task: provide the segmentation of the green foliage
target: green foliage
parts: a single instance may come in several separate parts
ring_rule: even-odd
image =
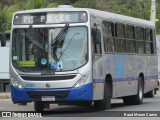
[[[6,18],[5,23],[11,23],[12,17],[15,11],[19,10],[19,9],[18,5],[14,5],[10,7],[5,11],[5,20]]]
[[[80,0],[56,0],[59,1],[59,5],[60,4],[70,5],[78,1],[82,1]]]
[[[59,3],[55,2],[56,3],[52,3],[47,6],[49,8],[53,8],[58,7]]]
[[[24,8],[25,10],[32,9],[37,9],[42,7],[44,2],[44,0],[27,0],[25,4],[24,3]]]
[[[80,0],[78,1],[73,4],[71,4],[75,7],[81,7],[84,8],[82,7],[87,8],[95,8],[96,4],[95,0]]]
[[[1,27],[4,23],[6,23],[7,18],[6,17],[6,12],[8,8],[8,6],[3,7],[5,8],[1,8],[0,17],[0,29]],[[1,32],[1,31],[0,30],[0,32]]]
[[[149,20],[150,18],[150,14],[151,0],[5,0],[5,3],[4,0],[2,1],[0,1],[0,26],[5,23],[11,23],[12,15],[17,11],[22,10],[35,9],[48,7],[50,8],[54,7],[53,8],[63,4],[69,5],[73,5],[75,7],[90,8],[102,10],[125,15],[139,18]],[[156,23],[157,27],[157,34],[160,34],[160,21],[158,22]],[[157,19],[159,19],[160,20],[160,7],[157,8]],[[157,6],[159,6],[160,5],[160,0],[158,1],[157,2]]]

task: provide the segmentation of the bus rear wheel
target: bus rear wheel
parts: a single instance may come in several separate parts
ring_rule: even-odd
[[[137,95],[124,97],[123,100],[124,104],[129,105],[137,105],[142,104],[143,100],[144,89],[144,85],[143,82],[142,77],[139,77],[138,80],[138,90]]]
[[[99,110],[103,110],[111,108],[111,87],[109,83],[110,82],[105,82],[104,85],[104,96],[103,100],[99,100],[94,102],[94,107]]]
[[[34,102],[34,110],[37,112],[42,112],[44,109],[44,103],[40,102]]]
[[[153,98],[155,93],[155,90],[152,90],[147,93],[143,95],[145,96],[143,97],[149,98]]]

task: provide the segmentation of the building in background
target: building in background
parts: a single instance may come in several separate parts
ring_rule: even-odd
[[[6,33],[6,46],[4,46],[0,45],[0,55],[1,53],[0,58],[0,92],[6,91],[10,91],[9,88],[10,90],[9,85],[9,52],[10,38],[10,33]]]

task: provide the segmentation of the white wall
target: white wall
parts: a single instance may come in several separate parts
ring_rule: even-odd
[[[5,79],[9,79],[9,45],[10,41],[9,40],[6,42],[6,46],[5,47],[1,47],[0,45],[0,81]]]

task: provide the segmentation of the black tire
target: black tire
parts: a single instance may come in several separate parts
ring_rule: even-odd
[[[89,102],[84,102],[84,106],[87,107],[91,107],[92,103],[93,102],[87,101]]]
[[[144,93],[144,97],[149,98],[153,98],[154,96],[155,90],[152,90],[150,91],[145,94]]]
[[[44,108],[44,103],[40,102],[34,102],[34,110],[37,112],[43,112]]]
[[[143,103],[143,99],[144,89],[144,84],[141,76],[140,78],[139,76],[138,81],[138,90],[137,95],[124,97],[123,100],[124,104],[129,105],[138,105]]]
[[[109,82],[105,82],[104,85],[104,96],[103,100],[99,100],[94,102],[94,107],[99,110],[103,110],[111,108],[111,84],[110,86]]]

